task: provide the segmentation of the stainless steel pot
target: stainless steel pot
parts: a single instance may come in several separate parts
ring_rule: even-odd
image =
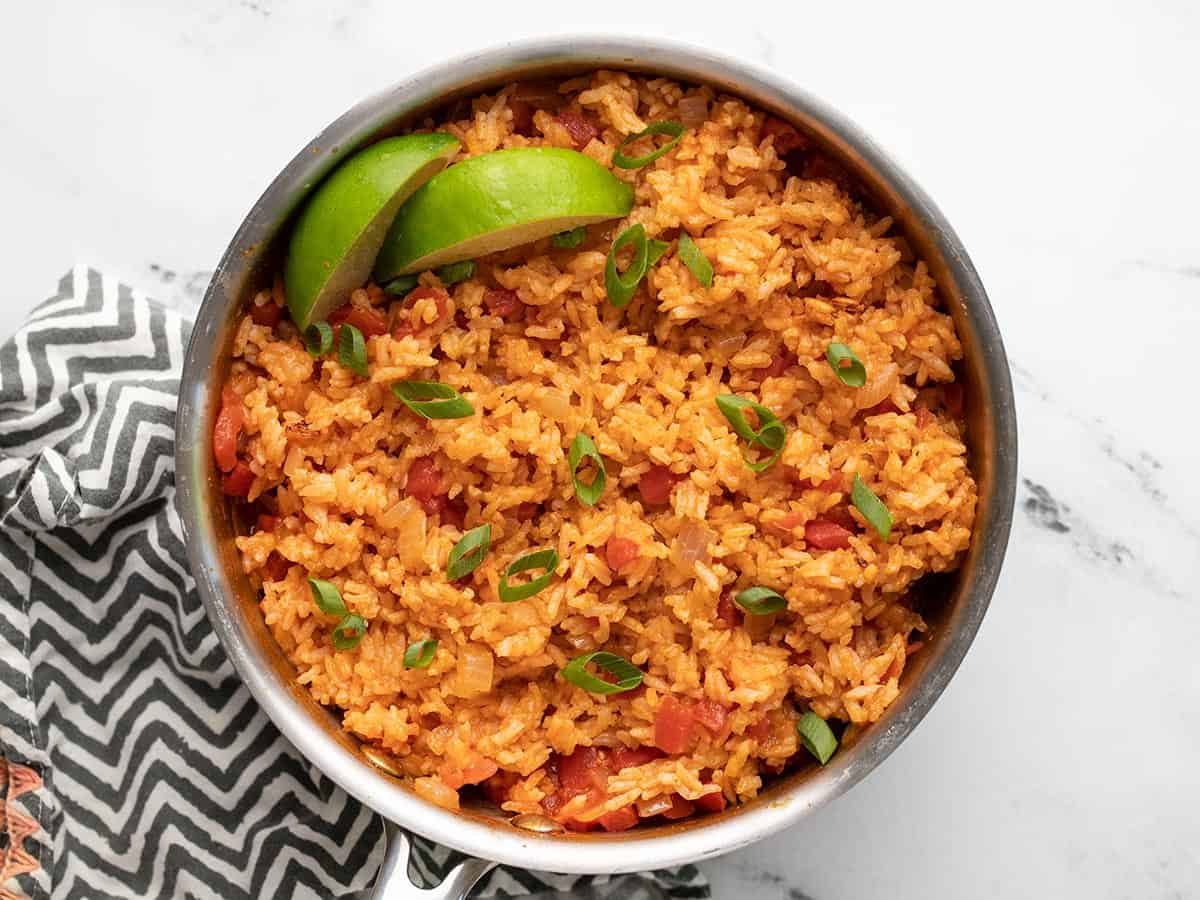
[[[842,115],[795,86],[751,65],[682,44],[634,38],[555,38],[501,46],[438,65],[354,106],[312,141],[282,171],[250,210],[217,268],[198,315],[185,361],[179,402],[177,452],[178,502],[193,573],[215,630],[238,671],[267,714],[302,753],[339,785],[394,824],[476,857],[444,882],[438,896],[461,896],[492,862],[566,873],[611,873],[652,869],[705,859],[746,845],[785,828],[842,793],[882,762],[919,722],[944,689],[973,640],[994,589],[1007,545],[1016,486],[1016,424],[1010,375],[1001,339],[986,293],[960,241],[931,200],[882,150]],[[714,816],[611,835],[543,835],[514,827],[493,810],[475,809],[452,813],[425,802],[372,762],[334,716],[294,683],[294,672],[262,622],[255,596],[238,563],[230,514],[221,496],[209,443],[233,331],[247,298],[269,282],[278,264],[291,216],[308,191],[346,154],[450,102],[516,79],[570,74],[597,68],[620,68],[710,84],[796,123],[859,178],[881,210],[889,211],[915,248],[929,263],[965,345],[970,449],[980,488],[977,535],[961,569],[943,588],[929,645],[906,670],[901,695],[884,717],[821,770],[800,772],[770,785],[755,801]],[[376,897],[415,897],[405,874],[406,839],[392,827],[392,838]]]

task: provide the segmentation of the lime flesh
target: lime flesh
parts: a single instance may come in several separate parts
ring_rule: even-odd
[[[487,153],[461,162],[434,176],[401,207],[385,240],[375,265],[375,277],[379,281],[497,252],[580,226],[629,215],[633,201],[633,188],[584,154],[561,148],[514,148]]]
[[[348,301],[349,293],[366,281],[397,210],[419,188],[445,167],[460,145],[453,135],[437,133],[388,138],[364,148],[339,165],[318,187],[307,202],[292,230],[284,273],[287,302],[293,321],[302,331]]]

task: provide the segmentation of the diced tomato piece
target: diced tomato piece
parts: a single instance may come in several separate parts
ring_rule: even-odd
[[[532,502],[523,502],[514,509],[512,514],[520,521],[529,521],[537,514],[540,508],[539,504]]]
[[[484,293],[483,302],[491,314],[506,320],[517,318],[524,310],[524,305],[516,291],[507,289],[490,289]]]
[[[715,813],[724,810],[726,806],[726,800],[722,791],[717,791],[700,797],[693,801],[694,805],[697,810],[709,813]]]
[[[965,390],[963,384],[959,382],[952,382],[942,386],[943,395],[947,411],[953,418],[962,418],[965,412]]]
[[[693,803],[687,800],[678,794],[674,794],[671,798],[672,804],[671,808],[661,813],[663,818],[669,820],[676,820],[688,817],[695,812],[695,807]]]
[[[655,746],[669,754],[679,754],[685,752],[688,746],[694,722],[692,709],[672,695],[667,695],[663,700],[656,715],[655,722]]]
[[[827,510],[819,517],[838,525],[852,533],[857,533],[858,529],[858,524],[854,519],[850,512],[849,506],[845,505],[838,505]]]
[[[573,794],[585,793],[595,789],[604,789],[609,772],[606,758],[599,748],[581,746],[568,756],[560,756],[558,766],[560,784],[564,790]]]
[[[872,416],[887,413],[899,413],[900,409],[896,406],[891,397],[887,397],[882,401],[873,406],[868,408],[863,411],[865,416]]]
[[[359,330],[365,338],[386,334],[388,330],[386,317],[380,310],[347,304],[334,311],[328,318],[328,323],[335,328],[344,323],[350,324]]]
[[[432,455],[415,459],[409,469],[404,490],[406,494],[416,500],[428,514],[432,515],[441,511],[441,505],[437,500],[442,494],[442,473]]]
[[[265,569],[269,580],[276,581],[281,581],[286,577],[290,569],[291,563],[277,552],[273,551],[269,556],[265,565]]]
[[[840,525],[823,518],[817,518],[806,523],[804,531],[806,543],[817,549],[824,550],[844,549],[850,546],[849,541],[852,533]]]
[[[460,530],[465,530],[465,519],[467,511],[467,505],[461,494],[460,495],[452,499],[444,497],[440,498],[439,511],[441,519],[445,523],[453,525]]]
[[[261,513],[257,516],[256,523],[256,530],[261,532],[268,531],[273,531],[277,525],[279,520],[278,517],[267,513]]]
[[[746,734],[761,743],[767,740],[771,733],[772,725],[770,718],[765,715],[746,730]]]
[[[229,496],[243,497],[247,496],[254,481],[255,475],[247,464],[239,460],[230,472],[223,477],[222,484],[222,492]]]
[[[609,537],[605,547],[606,558],[609,568],[618,573],[628,569],[640,556],[639,549],[637,543],[630,539],[617,536]]]
[[[240,397],[228,387],[222,393],[222,405],[214,425],[213,440],[213,453],[219,469],[223,472],[231,472],[237,464],[238,437],[244,426],[245,418],[245,408]]]
[[[732,596],[730,593],[725,593],[719,599],[716,610],[716,614],[717,620],[723,624],[725,628],[732,628],[736,627],[740,620],[741,616]]]
[[[529,137],[534,135],[534,107],[526,101],[510,97],[507,104],[512,114],[512,128],[514,133]]]
[[[655,464],[639,478],[638,489],[643,501],[650,505],[661,505],[669,503],[672,491],[676,483],[684,477],[673,472],[665,466]]]
[[[565,128],[572,140],[576,150],[581,150],[593,139],[599,135],[599,130],[589,119],[582,115],[565,109],[556,116],[556,120]]]
[[[603,815],[596,820],[606,832],[617,832],[627,830],[637,824],[638,816],[633,806],[629,805]]]
[[[804,518],[804,513],[796,511],[786,513],[779,518],[771,521],[763,522],[764,526],[785,537],[792,537],[793,529],[801,524]]]
[[[934,421],[934,416],[927,407],[923,406],[916,407],[916,418],[918,427],[923,429],[929,425]]]
[[[657,747],[649,746],[641,746],[634,748],[619,748],[612,751],[610,758],[613,771],[618,772],[623,769],[642,765],[663,757],[663,753]]]
[[[761,380],[770,377],[779,377],[789,369],[797,364],[798,360],[794,355],[786,351],[780,351],[772,355],[771,361],[767,366],[757,370]]]
[[[773,137],[777,155],[781,157],[795,150],[806,149],[808,142],[793,125],[775,117],[768,115],[763,126],[763,137]]]
[[[397,339],[416,334],[445,320],[451,315],[451,305],[449,295],[444,289],[425,286],[419,286],[409,293],[405,299],[406,305],[411,306],[419,299],[430,298],[434,300],[438,312],[434,322],[428,325],[422,320],[418,320],[415,310],[410,311],[408,318],[402,318],[392,332],[392,336]]]
[[[259,305],[252,302],[250,306],[250,315],[254,323],[258,325],[273,328],[280,322],[283,312],[282,308],[273,302],[269,302]]]
[[[723,704],[707,699],[701,699],[693,706],[692,713],[693,719],[708,730],[714,735],[720,732],[725,726],[727,722],[729,711]]]

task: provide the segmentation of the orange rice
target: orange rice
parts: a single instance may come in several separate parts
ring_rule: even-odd
[[[908,596],[919,577],[953,569],[971,539],[977,494],[950,385],[963,350],[926,267],[822,156],[803,146],[784,162],[764,115],[739,99],[661,79],[601,71],[557,85],[562,110],[536,109],[528,137],[513,131],[514,85],[476,99],[452,121],[422,124],[458,135],[463,158],[505,147],[575,144],[559,111],[582,115],[600,130],[582,151],[607,167],[619,142],[654,121],[682,119],[692,124],[676,148],[643,169],[613,171],[637,187],[629,219],[590,227],[583,246],[563,251],[546,240],[481,260],[473,278],[448,288],[450,309],[439,309],[432,292],[406,306],[370,284],[347,298],[417,332],[368,340],[369,379],[359,379],[331,356],[314,362],[288,319],[271,328],[245,316],[235,338],[230,386],[245,406],[243,456],[255,475],[248,501],[265,496],[276,515],[237,542],[246,572],[262,583],[261,613],[303,684],[320,703],[339,709],[346,729],[383,753],[423,797],[456,809],[459,785],[489,775],[490,793],[513,813],[543,813],[556,790],[556,765],[579,748],[654,746],[656,717],[668,696],[688,706],[705,699],[728,713],[716,730],[697,726],[686,750],[606,774],[602,789],[553,805],[555,817],[582,827],[626,806],[646,811],[673,794],[690,801],[719,792],[731,804],[756,796],[769,774],[805,760],[794,725],[803,710],[859,727],[875,721],[898,695],[907,657],[926,628]],[[686,230],[715,267],[715,283],[705,290],[673,252],[652,269],[628,309],[607,303],[602,272],[612,238],[633,222],[665,241]],[[415,460],[440,472],[446,503],[465,512],[465,528],[491,523],[491,550],[467,580],[448,583],[445,562],[462,532],[449,515],[428,515],[405,486]],[[744,445],[713,402],[717,394],[738,394],[766,405],[786,424],[789,436],[779,461],[758,475],[743,460]],[[603,647],[643,669],[646,689],[597,697],[567,682],[558,672],[572,657]],[[472,418],[428,422],[407,411],[388,388],[405,379],[450,383],[475,405]],[[514,558],[553,545],[561,560],[552,586],[519,603],[499,603],[498,579]],[[331,580],[369,628],[357,648],[338,653],[329,640],[336,619],[317,610],[306,578]],[[573,437],[591,434],[606,460],[608,487],[594,508],[576,499],[566,458]],[[729,595],[762,584],[786,596],[787,610],[774,616],[729,618]],[[895,520],[886,544],[848,501],[854,473],[873,489]],[[865,387],[842,385],[824,355],[830,341],[847,342],[867,367]],[[852,534],[845,549],[819,549],[806,540],[806,525],[816,518],[842,522]],[[638,481],[655,466],[677,475],[667,506],[644,503]],[[400,661],[408,644],[428,637],[440,643],[428,669],[405,669]],[[484,295],[499,288],[517,292],[521,315],[507,320],[491,314]],[[614,572],[607,551],[614,535],[634,542],[637,558]],[[279,287],[253,302],[283,304]]]

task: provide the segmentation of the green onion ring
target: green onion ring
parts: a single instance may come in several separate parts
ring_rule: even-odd
[[[455,545],[449,554],[446,572],[448,580],[457,581],[474,571],[482,562],[489,548],[491,533],[491,525],[486,523],[467,532]]]
[[[472,260],[465,260],[445,265],[434,270],[434,274],[447,286],[467,280],[473,276],[476,270],[476,263]]]
[[[569,451],[568,462],[576,494],[580,501],[589,506],[594,506],[604,491],[606,484],[606,474],[603,459],[591,438],[583,433],[578,433],[574,439]],[[592,459],[598,470],[591,484],[583,482],[578,475],[579,464],[586,458]]]
[[[322,612],[329,615],[344,616],[348,614],[348,610],[337,588],[330,581],[309,577],[308,580],[315,603]]]
[[[556,234],[552,237],[551,242],[552,246],[559,249],[572,249],[581,245],[586,236],[586,227],[581,225],[573,229]]]
[[[623,308],[629,303],[648,268],[648,243],[642,224],[636,224],[623,231],[614,242],[609,252],[605,268],[605,281],[606,291],[609,301],[614,307]],[[634,258],[624,273],[619,272],[617,266],[617,255],[620,250],[631,243],[635,246]]]
[[[312,356],[318,358],[325,355],[332,349],[333,341],[333,329],[327,322],[322,321],[311,324],[303,335],[307,352]]]
[[[410,644],[406,649],[403,656],[403,667],[409,669],[418,669],[427,668],[434,658],[438,647],[438,639],[423,639]]]
[[[805,712],[797,724],[797,731],[803,746],[811,754],[824,766],[834,754],[838,746],[838,741],[826,721],[811,711]]]
[[[738,593],[734,598],[737,605],[751,615],[764,615],[781,611],[787,608],[787,602],[782,596],[772,589],[761,586],[754,586]]]
[[[498,591],[501,602],[508,603],[519,601],[537,594],[554,579],[559,561],[559,554],[555,548],[548,548],[524,555],[510,564],[501,578]],[[513,575],[539,568],[544,569],[544,574],[535,578],[524,584],[510,586],[509,579]]]
[[[647,269],[653,267],[661,258],[666,253],[670,246],[668,242],[652,239],[647,242],[648,249],[647,258]]]
[[[851,502],[863,515],[871,526],[882,538],[886,542],[889,538],[893,522],[892,516],[884,504],[878,497],[865,483],[856,472],[852,483],[851,496]]]
[[[339,362],[345,367],[357,375],[364,378],[368,376],[365,341],[361,331],[354,326],[344,322],[339,327]]]
[[[606,651],[596,651],[573,658],[561,671],[562,676],[571,683],[592,693],[606,695],[632,690],[642,683],[644,676],[642,671],[620,656]],[[617,678],[616,683],[608,682],[588,672],[586,667],[592,663]]]
[[[643,130],[629,136],[619,145],[612,158],[613,166],[624,169],[633,169],[642,167],[656,160],[674,148],[679,142],[686,129],[682,124],[670,121],[663,121],[651,124]],[[644,137],[661,134],[671,135],[672,139],[645,156],[631,158],[624,155],[622,151],[631,144]]]
[[[698,282],[706,288],[712,288],[714,274],[712,265],[692,239],[686,232],[680,232],[677,254]]]
[[[848,387],[861,388],[866,382],[867,374],[865,366],[849,346],[843,343],[834,342],[828,345],[826,356],[829,364],[839,379]],[[843,367],[843,361],[849,361],[850,365]]]
[[[436,382],[403,381],[392,385],[392,391],[409,409],[426,419],[453,419],[469,417],[475,413],[473,405],[465,399],[451,386]]]
[[[335,650],[340,651],[352,650],[360,643],[367,629],[367,622],[363,617],[353,614],[347,614],[338,624],[335,628],[332,635],[332,642]]]
[[[383,286],[383,291],[390,296],[403,298],[418,285],[418,276],[414,274],[400,276],[394,279]]]
[[[744,459],[748,467],[756,472],[761,472],[774,463],[781,454],[786,438],[786,427],[770,410],[759,404],[734,395],[718,395],[715,402],[736,433],[750,444],[760,446],[773,453],[767,459],[753,463],[748,456],[744,455]],[[744,412],[745,408],[751,408],[756,412],[759,422],[758,430],[753,429],[745,419]]]

